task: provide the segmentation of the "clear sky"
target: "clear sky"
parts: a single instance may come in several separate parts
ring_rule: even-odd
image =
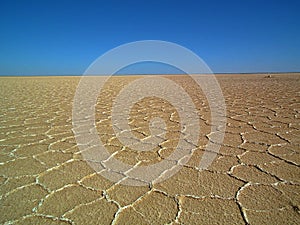
[[[191,1],[187,0],[179,1],[141,1],[107,1],[91,1],[41,0],[33,1],[1,0],[0,5],[0,75],[47,75],[82,74],[93,61],[107,51],[119,45],[138,40],[161,40],[174,42],[190,49],[200,56],[214,72],[263,72],[300,71],[300,1],[277,0],[269,1],[260,0],[242,1],[232,1],[228,0],[216,1]]]

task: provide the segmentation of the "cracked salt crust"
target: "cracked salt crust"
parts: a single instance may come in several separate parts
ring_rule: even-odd
[[[199,123],[201,130],[198,144],[193,151],[192,157],[177,174],[163,182],[142,187],[131,187],[113,183],[91,169],[81,155],[72,130],[72,102],[79,78],[71,77],[0,78],[1,107],[0,112],[0,202],[0,223],[5,224],[238,224],[300,224],[300,114],[300,74],[279,74],[265,80],[263,75],[221,75],[217,77],[225,97],[227,112],[227,121],[224,141],[214,162],[204,171],[199,171],[198,166],[206,145],[212,138],[210,112],[207,100],[201,91],[189,77],[183,76],[167,77],[183,86],[197,107],[200,118]],[[145,98],[133,107],[129,125],[137,139],[146,139],[150,132],[148,124],[154,116],[161,116],[165,121],[168,131],[159,145],[150,152],[139,152],[123,146],[114,134],[110,116],[113,100],[122,88],[138,77],[112,77],[105,86],[104,90],[99,96],[96,108],[96,123],[99,135],[109,152],[119,160],[134,166],[149,165],[165,159],[175,150],[180,134],[180,119],[176,110],[167,102],[153,97]]]

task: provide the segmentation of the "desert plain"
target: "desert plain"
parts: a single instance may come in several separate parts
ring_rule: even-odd
[[[211,140],[211,117],[209,104],[201,89],[187,76],[165,76],[184,88],[193,101],[198,111],[199,123],[201,130],[198,142],[194,148],[190,160],[173,176],[161,182],[142,186],[131,186],[114,183],[91,168],[78,147],[73,130],[72,121],[73,100],[80,77],[0,77],[0,107],[0,224],[198,224],[258,224],[300,224],[300,74],[288,74],[273,74],[269,77],[265,74],[230,74],[216,75],[226,103],[226,122],[225,137],[223,143],[215,143],[221,148],[212,164],[204,170],[198,168],[205,147]],[[163,118],[168,128],[165,137],[153,151],[136,151],[122,145],[114,133],[111,121],[111,111],[114,100],[122,88],[139,77],[135,76],[113,76],[108,81],[98,97],[95,107],[95,121],[99,137],[107,149],[115,158],[128,164],[141,166],[154,164],[167,158],[174,150],[181,132],[178,114],[175,108],[168,102],[151,96],[142,100],[131,109],[129,121],[132,133],[138,138],[143,139],[149,137],[149,122],[154,115]]]

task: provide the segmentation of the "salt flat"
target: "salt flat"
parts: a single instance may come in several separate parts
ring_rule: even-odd
[[[199,87],[188,76],[165,76],[184,88],[194,102],[200,118],[199,123],[201,130],[198,143],[193,152],[191,158],[178,173],[163,182],[141,186],[128,186],[115,183],[96,173],[88,164],[78,148],[72,125],[72,112],[73,100],[80,77],[0,77],[1,106],[0,111],[0,195],[0,223],[15,224],[300,224],[300,74],[274,74],[269,78],[262,74],[244,74],[242,75],[216,75],[223,92],[227,109],[226,114],[227,119],[224,142],[220,144],[220,151],[211,165],[206,170],[199,170],[198,166],[207,144],[211,138],[211,124],[209,103]],[[179,115],[170,103],[151,96],[142,100],[132,108],[129,119],[133,134],[140,139],[150,136],[149,123],[154,116],[163,118],[168,129],[165,137],[153,151],[136,151],[122,145],[114,133],[110,115],[114,100],[123,87],[139,77],[135,76],[112,77],[99,95],[95,109],[95,122],[100,139],[110,153],[117,159],[131,165],[150,165],[166,159],[174,150],[181,132]]]

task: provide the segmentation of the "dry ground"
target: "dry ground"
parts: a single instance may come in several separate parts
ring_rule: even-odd
[[[54,77],[0,78],[0,153],[0,223],[15,224],[254,224],[300,224],[300,74],[278,74],[266,79],[264,75],[217,75],[227,106],[227,123],[225,137],[217,157],[207,170],[201,171],[197,168],[205,147],[210,138],[210,113],[207,101],[201,92],[188,77],[174,76],[169,78],[183,86],[192,98],[199,111],[201,132],[198,145],[190,161],[175,175],[162,183],[141,187],[134,187],[115,184],[94,172],[82,157],[77,146],[72,129],[72,101],[80,77]],[[166,138],[151,152],[137,152],[123,146],[114,135],[109,116],[113,100],[124,85],[139,77],[114,77],[107,84],[104,90],[99,96],[96,111],[97,128],[100,138],[110,152],[118,159],[132,165],[139,163],[147,165],[159,162],[171,154],[178,140],[180,123],[175,109],[168,103],[155,98],[146,98],[132,108],[130,125],[136,137],[143,138],[149,135],[148,123],[153,115],[164,118],[169,129]]]

